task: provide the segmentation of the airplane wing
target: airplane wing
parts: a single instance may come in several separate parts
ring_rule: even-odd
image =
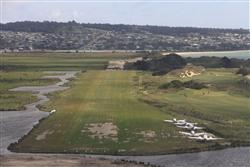
[[[223,138],[208,138],[205,140],[218,140]]]
[[[187,123],[175,123],[175,125],[185,125]]]
[[[203,127],[196,127],[195,125],[194,129],[200,130],[205,128]]]
[[[164,122],[174,123],[173,122],[172,120],[164,120]]]
[[[184,126],[176,126],[180,128],[188,129],[188,127]]]
[[[191,133],[179,131],[180,134],[191,136],[192,134]]]
[[[199,135],[203,135],[207,134],[203,132],[201,133],[195,133],[195,135],[201,136]]]
[[[202,140],[206,140],[204,138],[199,136],[200,137],[188,137],[189,139]]]

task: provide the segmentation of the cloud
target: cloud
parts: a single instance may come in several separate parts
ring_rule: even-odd
[[[71,12],[73,13],[72,14],[73,20],[78,20],[79,18],[82,14],[81,12],[75,10]]]
[[[51,14],[51,18],[53,19],[60,20],[62,17],[62,12],[59,10],[54,10],[56,11],[52,11]]]

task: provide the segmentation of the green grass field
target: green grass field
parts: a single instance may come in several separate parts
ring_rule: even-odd
[[[210,131],[230,141],[243,141],[250,142],[250,102],[249,93],[250,89],[249,86],[245,87],[238,83],[242,80],[247,80],[247,79],[235,74],[235,70],[217,69],[209,69],[201,75],[192,77],[192,80],[198,81],[211,85],[206,89],[196,90],[192,89],[162,90],[158,89],[159,85],[175,79],[186,81],[191,79],[190,78],[181,79],[174,76],[167,75],[163,77],[153,77],[149,75],[144,75],[144,81],[142,81],[142,92],[147,92],[147,96],[143,96],[142,99],[148,103],[157,106],[160,102],[160,109],[164,112],[173,115],[173,117],[181,118],[185,117],[197,122],[206,127]]]
[[[45,119],[17,144],[12,145],[11,149],[18,152],[85,153],[130,155],[157,154],[197,151],[237,145],[250,145],[250,91],[249,86],[243,86],[241,81],[250,80],[235,74],[235,69],[208,69],[200,75],[190,78],[182,79],[173,75],[153,76],[149,72],[129,71],[108,71],[104,70],[109,60],[126,58],[126,55],[114,53],[90,55],[74,54],[55,54],[54,57],[52,53],[45,56],[41,54],[4,55],[5,65],[5,72],[1,72],[1,91],[8,94],[8,88],[24,85],[40,85],[55,81],[41,80],[42,70],[78,70],[87,71],[78,74],[77,78],[69,83],[70,89],[52,94],[51,101],[40,107],[46,111],[57,109],[56,113]],[[210,142],[199,142],[185,138],[178,133],[179,129],[173,125],[162,122],[166,119],[170,119],[174,117],[197,122],[207,130],[224,139]],[[198,90],[185,88],[165,90],[159,89],[160,85],[177,79],[184,81],[193,80],[207,84],[209,88]],[[19,108],[27,102],[32,100],[30,94],[21,93],[24,98],[19,98],[19,94],[14,93],[7,103],[5,98],[1,98],[0,107],[5,108]],[[137,55],[127,55],[132,58]],[[16,98],[21,101],[15,102]]]
[[[112,60],[123,59],[131,57],[135,57],[139,55],[134,53],[4,53],[0,55],[2,65],[2,69],[6,70],[17,71],[28,71],[33,70],[31,71],[58,70],[87,70],[91,69],[92,70],[96,70],[105,69],[108,64],[108,61]]]

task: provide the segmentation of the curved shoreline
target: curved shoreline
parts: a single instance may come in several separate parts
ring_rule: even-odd
[[[205,56],[212,57],[223,57],[225,56],[229,58],[245,59],[245,60],[250,58],[250,50],[235,50],[233,51],[196,51],[184,52],[186,51],[180,52],[176,52],[174,53],[178,54],[183,57],[188,58],[186,57],[191,57],[196,58]],[[170,53],[172,52],[164,52],[163,50],[162,55],[165,55]]]
[[[125,156],[93,155],[89,157],[98,158],[103,158],[113,160],[121,160],[129,162],[134,162],[153,165],[157,166],[176,167],[208,167],[212,166],[227,167],[249,167],[250,161],[250,147],[238,147],[234,148],[229,148],[221,150],[207,151],[195,153],[172,154],[164,155],[139,156]]]
[[[44,112],[38,109],[37,106],[43,104],[50,100],[46,95],[53,92],[58,91],[64,90],[68,88],[63,86],[65,84],[69,81],[70,78],[74,78],[77,72],[75,71],[48,71],[47,74],[54,74],[51,76],[45,76],[42,78],[55,78],[60,79],[60,82],[52,85],[44,86],[27,86],[19,87],[9,90],[12,91],[27,92],[31,92],[37,96],[38,101],[25,105],[25,109],[17,111],[0,111],[0,126],[1,124],[0,133],[1,138],[0,149],[0,154],[5,154],[12,153],[6,148],[12,143],[16,142],[30,131],[31,131],[36,124],[38,124],[41,119],[49,116],[49,112]],[[65,74],[63,75],[53,75],[55,74]]]
[[[184,52],[175,52],[178,54],[201,54],[206,53],[204,54],[210,53],[208,54],[212,53],[210,54],[216,53],[220,53],[218,54],[223,53],[233,53],[246,52],[250,52],[250,50],[234,50],[230,51],[198,51],[194,52],[196,51]]]

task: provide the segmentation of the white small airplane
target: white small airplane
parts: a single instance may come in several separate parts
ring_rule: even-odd
[[[164,120],[164,122],[174,123],[177,124],[175,123],[183,124],[181,123],[186,123],[186,122],[185,118],[184,120],[178,120],[175,118],[171,119],[173,120]]]
[[[191,130],[200,130],[205,128],[201,127],[200,127],[192,125],[187,125],[183,126],[177,126],[177,127],[186,129]]]
[[[57,111],[54,109],[50,111],[50,114],[55,113]]]
[[[174,123],[176,125],[182,126],[186,125],[186,122],[182,121]]]
[[[180,134],[186,135],[192,137],[196,137],[207,134],[203,132],[201,133],[194,133],[196,132],[192,130],[191,133],[187,132],[185,132],[179,131]]]
[[[221,138],[217,138],[210,136],[209,136],[206,134],[196,137],[188,137],[189,139],[193,139],[197,140],[206,141],[216,140],[223,139]]]
[[[164,120],[164,122],[174,123],[178,121],[176,120],[178,119],[174,118],[171,120]]]
[[[179,123],[175,123],[175,125],[183,126],[187,126],[194,127],[192,126],[197,125],[197,123],[185,122],[177,122]]]
[[[193,126],[199,124],[197,123],[186,122],[186,125]]]

